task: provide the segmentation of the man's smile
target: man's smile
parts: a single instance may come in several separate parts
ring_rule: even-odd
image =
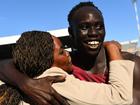
[[[89,41],[88,43],[89,47],[93,49],[98,48],[100,42],[98,41]]]

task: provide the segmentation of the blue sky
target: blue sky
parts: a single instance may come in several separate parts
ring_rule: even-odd
[[[14,35],[20,34],[25,31],[32,30],[43,30],[45,31],[49,30],[54,30],[68,27],[67,16],[72,7],[81,1],[87,1],[85,0],[1,0],[0,3],[0,37]],[[92,1],[102,12],[104,17],[106,30],[106,40],[110,40],[114,39],[118,41],[132,40],[138,38],[138,34],[135,16],[134,8],[132,4],[131,0],[89,0]],[[140,1],[138,0],[138,10],[140,16]]]

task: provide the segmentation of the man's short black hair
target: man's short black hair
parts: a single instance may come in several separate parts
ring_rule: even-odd
[[[16,45],[13,49],[13,56],[14,62],[18,70],[23,73],[28,75],[30,77],[35,77],[41,74],[47,69],[51,67],[53,63],[54,43],[52,37],[50,33],[42,31],[27,31],[29,32],[24,32],[16,43]]]
[[[73,14],[80,8],[87,6],[90,6],[98,10],[99,12],[99,14],[100,12],[102,16],[102,12],[97,8],[99,7],[97,7],[93,4],[94,3],[89,1],[87,2],[81,2],[73,7],[69,13],[68,16],[68,21],[70,26],[70,22],[71,24]]]

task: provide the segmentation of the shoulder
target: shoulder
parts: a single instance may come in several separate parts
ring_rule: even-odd
[[[137,53],[133,53],[135,54],[127,52],[122,52],[122,55],[124,59],[129,60],[136,62],[139,61],[140,63],[140,56],[137,55]]]
[[[127,60],[130,60],[135,62],[135,69],[138,69],[139,72],[140,70],[139,71],[140,66],[140,56],[138,56],[138,55],[134,53],[134,54],[127,52],[122,52],[123,58]]]
[[[43,72],[43,74],[42,74],[36,78],[40,78],[48,76],[52,76],[65,75],[70,75],[62,69],[58,67],[52,67]]]
[[[133,72],[134,76],[134,81],[133,79],[134,86],[133,84],[134,89],[137,89],[137,91],[140,91],[140,87],[139,83],[140,79],[140,56],[137,55],[137,53],[131,54],[133,53],[126,52],[122,52],[122,54],[124,58],[125,59],[130,60],[135,62],[134,73]]]

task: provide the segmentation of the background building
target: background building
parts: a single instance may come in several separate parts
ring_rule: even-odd
[[[12,46],[14,46],[16,42],[20,36],[21,35],[9,35],[11,36],[4,37],[0,37],[0,59],[10,58],[12,56],[11,54],[12,50]],[[71,51],[71,42],[69,38],[67,28],[63,29],[49,31],[51,34],[57,36],[55,37],[59,37],[62,42],[64,46],[67,50]],[[138,40],[130,40],[132,41],[128,41],[120,42],[122,46],[122,50],[125,51],[132,53],[137,53],[137,55],[140,55],[140,48],[138,48]]]
[[[125,51],[129,52],[134,53],[138,50],[140,50],[138,47],[138,40],[133,40],[129,41],[120,42],[122,45],[122,50]]]

